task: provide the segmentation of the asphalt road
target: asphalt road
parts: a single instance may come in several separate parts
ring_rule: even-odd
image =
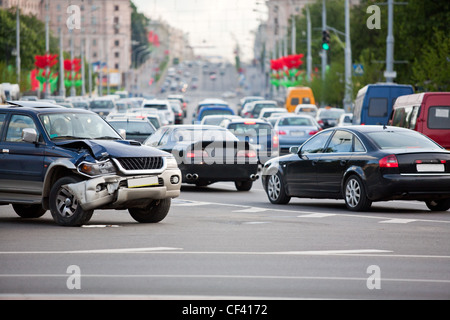
[[[347,211],[343,201],[296,199],[286,206],[270,204],[259,180],[250,192],[237,192],[233,183],[218,183],[205,188],[183,185],[181,197],[173,200],[171,210],[167,218],[159,224],[147,225],[136,223],[126,211],[96,211],[89,224],[80,228],[67,228],[56,226],[49,213],[38,220],[21,220],[9,206],[0,206],[0,299],[141,299],[249,299],[284,299],[450,299],[450,212],[431,213],[422,202],[377,202],[369,213],[354,213]],[[206,94],[198,91],[191,98],[191,107]]]
[[[183,185],[181,197],[174,200],[169,216],[160,224],[144,225],[135,223],[126,211],[97,211],[88,225],[80,228],[64,228],[55,225],[49,213],[37,220],[23,220],[18,218],[10,207],[0,207],[0,298],[74,298],[97,297],[101,298],[214,299],[450,299],[449,246],[450,213],[429,213],[424,205],[418,202],[392,202],[375,204],[371,212],[355,214],[347,211],[342,201],[331,201],[295,199],[288,206],[273,206],[268,201],[258,181],[250,192],[237,192],[231,183],[220,183],[204,188]]]

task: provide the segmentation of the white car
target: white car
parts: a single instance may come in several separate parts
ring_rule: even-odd
[[[161,100],[156,99],[152,100],[145,100],[143,103],[143,108],[146,109],[154,109],[167,120],[168,124],[171,125],[175,123],[175,115],[171,108],[169,100]]]

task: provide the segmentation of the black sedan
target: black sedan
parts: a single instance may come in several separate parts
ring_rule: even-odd
[[[344,199],[348,209],[355,211],[366,211],[371,207],[372,202],[394,200],[414,200],[425,201],[431,211],[447,211],[450,207],[450,153],[424,135],[408,129],[382,126],[354,126],[352,127],[328,129],[317,134],[299,147],[291,148],[291,154],[268,161],[263,168],[262,181],[270,202],[277,204],[287,204],[292,197],[313,198]]]
[[[177,160],[178,166],[182,172],[183,182],[197,185],[198,186],[206,186],[213,183],[221,181],[233,181],[238,191],[248,191],[252,188],[253,182],[259,178],[257,173],[258,169],[257,154],[254,148],[247,142],[240,142],[230,131],[218,126],[180,125],[163,127],[145,141],[146,145],[158,148],[167,152],[172,153]]]

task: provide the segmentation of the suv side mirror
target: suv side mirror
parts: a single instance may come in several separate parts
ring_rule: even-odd
[[[38,141],[38,136],[37,131],[33,128],[24,128],[22,132],[22,141],[26,142],[27,143],[37,143]]]

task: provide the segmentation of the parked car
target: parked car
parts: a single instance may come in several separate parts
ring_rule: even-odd
[[[162,127],[145,142],[146,146],[151,146],[173,154],[177,160],[179,168],[182,172],[183,182],[200,186],[206,186],[213,183],[221,181],[233,181],[238,191],[248,191],[252,188],[253,182],[259,178],[257,173],[258,167],[256,150],[247,142],[241,142],[229,131],[223,128],[216,126],[182,125]]]
[[[240,102],[238,106],[238,114],[241,116],[243,116],[243,111],[245,107],[248,103],[256,101],[260,101],[265,100],[265,98],[261,96],[246,96],[240,100]]]
[[[242,116],[246,118],[259,118],[259,115],[262,109],[267,108],[276,108],[285,109],[281,107],[280,107],[276,101],[270,100],[257,100],[259,101],[254,101],[247,104],[246,105],[242,112]]]
[[[397,98],[403,95],[409,95],[414,93],[414,89],[411,85],[389,84],[370,84],[359,90],[355,103],[353,120],[353,125],[387,125],[391,115],[393,106]]]
[[[90,111],[57,107],[27,106],[16,105],[0,107],[0,205],[11,204],[18,215],[24,218],[39,218],[49,209],[56,224],[64,226],[79,226],[87,223],[96,209],[109,209],[128,210],[136,221],[144,223],[154,223],[162,221],[170,211],[171,199],[180,196],[181,173],[174,158],[169,154],[136,142],[123,140],[117,132],[98,115]]]
[[[354,126],[344,128],[333,128],[322,131],[310,139],[300,147],[292,147],[290,155],[270,160],[263,168],[262,181],[270,202],[277,204],[287,204],[292,197],[344,199],[348,209],[354,211],[367,211],[373,202],[393,200],[423,200],[431,211],[447,211],[450,207],[450,153],[426,136],[408,129],[383,126]]]
[[[294,113],[296,114],[303,115],[309,115],[313,117],[316,117],[318,112],[318,109],[316,105],[312,104],[299,104],[296,108]]]
[[[349,126],[354,125],[352,124],[353,114],[351,113],[345,113],[340,116],[340,117],[337,124],[338,127]]]
[[[167,99],[170,101],[171,100],[176,100],[181,102],[182,106],[183,113],[183,117],[186,117],[187,109],[187,101],[184,97],[183,95],[168,95]]]
[[[445,148],[450,150],[450,92],[431,92],[404,96],[398,98],[393,108],[393,114],[391,118],[392,125],[406,128],[421,132]]]
[[[291,113],[295,112],[296,107],[300,104],[316,104],[315,100],[314,95],[311,88],[307,87],[290,87],[292,88],[288,88],[286,96],[286,109]]]
[[[208,115],[204,117],[203,118],[201,124],[202,125],[220,125],[224,120],[233,119],[243,119],[239,116],[235,115]]]
[[[200,124],[205,116],[216,115],[231,116],[235,115],[234,111],[229,107],[221,106],[206,106],[201,108],[199,112],[197,117],[193,119],[193,124]]]
[[[117,118],[113,120],[109,120],[108,122],[118,133],[122,130],[127,134],[123,137],[124,139],[137,141],[142,143],[157,130],[155,128],[148,119],[143,117],[139,118],[135,117],[136,118],[129,118],[123,117],[125,118]]]
[[[213,108],[230,108],[229,104],[225,101],[221,99],[204,99],[198,103],[197,107],[192,116],[193,120],[193,125],[195,121],[199,121],[198,118],[200,112],[202,108],[208,107]]]
[[[260,111],[259,118],[260,119],[266,119],[270,117],[275,114],[289,114],[289,113],[286,109],[280,108],[264,108]]]
[[[277,134],[269,122],[259,119],[249,120],[251,119],[231,119],[223,121],[220,126],[222,126],[230,131],[241,141],[247,141],[256,149],[259,163],[264,164],[267,160],[279,156],[279,139]]]
[[[316,120],[323,130],[324,129],[325,129],[336,126],[338,124],[340,117],[346,112],[342,109],[336,108],[332,108],[326,107],[328,108],[320,108],[317,114],[316,119]]]
[[[157,111],[161,116],[161,118],[167,120],[167,124],[170,125],[175,123],[175,115],[172,109],[168,100],[160,100],[154,99],[152,100],[145,100],[143,103],[143,108],[146,109],[153,109]]]
[[[175,117],[175,121],[174,124],[182,124],[183,122],[184,115],[183,114],[182,105],[180,101],[178,100],[169,100],[170,105]]]
[[[274,128],[279,137],[280,153],[281,155],[289,153],[289,149],[293,146],[298,146],[302,144],[312,136],[321,130],[317,122],[310,116],[305,115],[303,116],[297,115],[293,115],[279,117],[275,124]]]
[[[115,100],[111,98],[95,98],[90,102],[89,109],[94,112],[100,115],[101,117],[106,118],[116,107]]]

